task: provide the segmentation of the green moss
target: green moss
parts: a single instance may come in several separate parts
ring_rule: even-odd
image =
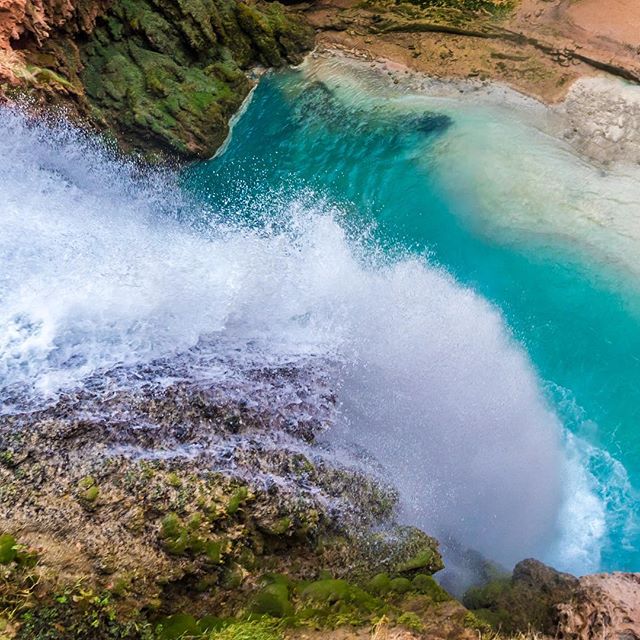
[[[435,551],[431,549],[424,549],[414,556],[407,560],[398,564],[395,570],[399,573],[405,573],[433,567],[436,562],[437,556]]]
[[[244,568],[250,571],[254,569],[258,564],[257,558],[255,553],[250,549],[244,546],[237,555],[237,559],[239,564]]]
[[[83,490],[86,490],[90,488],[96,484],[96,482],[93,476],[84,476],[78,483],[78,487]]]
[[[26,548],[22,545],[18,545],[17,550],[17,554],[15,559],[18,564],[22,567],[27,568],[31,568],[35,566],[38,562],[38,556],[36,551]]]
[[[422,621],[416,613],[412,612],[406,612],[398,617],[397,622],[398,624],[403,626],[409,630],[417,633],[421,633],[425,629],[424,625]]]
[[[98,487],[95,485],[90,487],[85,491],[81,494],[81,498],[85,501],[89,503],[94,503],[99,496],[100,491]]]
[[[114,596],[121,597],[125,595],[130,585],[130,580],[123,577],[120,577],[113,581],[113,584],[110,589],[111,592]]]
[[[191,531],[195,531],[199,529],[202,523],[203,519],[201,514],[197,513],[191,516],[187,522],[187,528]]]
[[[207,640],[282,640],[283,636],[276,623],[265,621],[238,621],[230,624],[220,630],[214,632],[209,636]]]
[[[224,546],[222,541],[215,541],[211,540],[204,543],[204,551],[209,561],[215,564],[219,564],[222,558],[223,546]]]
[[[417,574],[412,581],[412,589],[424,595],[428,595],[434,602],[443,602],[451,600],[451,596],[436,582],[432,576],[424,574]]]
[[[393,579],[390,583],[390,591],[399,594],[403,594],[411,590],[411,582],[407,578],[401,577]]]
[[[170,554],[178,556],[185,554],[189,546],[189,538],[186,532],[183,532],[178,538],[174,539],[167,540],[164,545],[165,550]]]
[[[262,529],[267,533],[278,536],[283,535],[289,531],[293,525],[293,521],[291,517],[286,516],[279,519],[272,523],[262,523]]]
[[[250,606],[250,611],[257,614],[268,615],[277,618],[281,618],[292,615],[293,611],[293,607],[289,600],[289,589],[287,583],[282,580],[277,580],[268,584],[259,592],[254,597]]]
[[[17,541],[11,534],[4,534],[0,536],[0,564],[5,565],[9,564],[15,560],[18,554],[17,547]]]
[[[417,5],[423,8],[438,8],[451,9],[475,13],[480,12],[489,13],[495,16],[503,16],[512,11],[516,4],[515,0],[396,0],[396,4],[401,4],[405,3]]]
[[[134,621],[119,620],[109,594],[99,594],[75,587],[56,594],[51,598],[38,598],[37,606],[25,605],[23,609],[17,613],[18,630],[14,640],[65,640],[70,637],[76,640],[148,640],[152,638],[150,625],[142,619]]]
[[[474,613],[469,611],[465,614],[463,622],[464,626],[471,629],[485,633],[492,633],[492,624],[489,622],[479,617]],[[492,621],[497,625],[499,624],[499,620]]]
[[[183,613],[177,613],[161,620],[156,629],[156,633],[158,640],[178,640],[185,637],[200,636],[201,630],[196,620],[192,615]]]
[[[223,619],[215,616],[208,615],[203,617],[198,620],[198,628],[202,634],[206,634],[223,629],[225,625]]]
[[[391,587],[391,581],[387,573],[379,573],[367,583],[367,590],[376,595],[386,595],[390,591]]]
[[[228,515],[234,515],[239,509],[242,504],[247,501],[249,494],[247,487],[240,487],[232,494],[227,504],[226,511]]]
[[[164,92],[164,85],[161,78],[157,74],[157,69],[155,74],[153,71],[147,78],[148,86],[155,83],[160,93]],[[167,481],[169,485],[175,488],[180,488],[182,485],[182,481],[178,475],[174,472],[172,472],[167,475]]]
[[[233,590],[238,588],[244,581],[245,573],[241,566],[233,561],[226,567],[222,577],[222,586],[228,590]]]
[[[176,539],[180,536],[182,529],[178,516],[174,513],[170,513],[163,518],[161,525],[161,534],[163,538],[172,539]]]
[[[511,585],[511,581],[510,577],[503,577],[491,581],[485,585],[478,587],[471,588],[464,594],[463,603],[467,608],[472,610],[489,608],[503,596],[509,589]]]
[[[301,53],[313,46],[313,30],[277,3],[237,2],[230,0],[183,0],[178,3],[168,0],[115,0],[106,15],[98,19],[94,33],[80,49],[78,73],[97,118],[108,123],[128,145],[159,149],[187,157],[210,157],[226,136],[229,118],[238,108],[252,86],[243,71],[257,63],[269,66],[301,61]],[[234,507],[232,502],[229,513],[234,514],[242,500]],[[169,474],[169,484],[177,482],[175,475]]]
[[[326,579],[313,582],[306,587],[302,593],[302,597],[321,603],[330,603],[348,599],[350,590],[349,584],[346,580],[332,579]]]

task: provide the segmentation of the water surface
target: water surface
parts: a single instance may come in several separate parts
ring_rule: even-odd
[[[563,425],[565,456],[584,470],[562,479],[569,498],[559,510],[560,528],[545,557],[571,570],[640,570],[640,533],[636,517],[640,479],[640,317],[635,279],[637,238],[626,225],[640,210],[640,184],[637,173],[626,170],[605,172],[575,155],[566,145],[544,132],[544,114],[539,106],[499,104],[471,97],[433,98],[376,84],[337,63],[325,63],[310,71],[270,75],[260,84],[223,155],[188,172],[187,185],[209,203],[222,202],[243,217],[262,216],[270,207],[277,212],[280,203],[305,198],[340,210],[341,224],[349,230],[366,228],[371,246],[381,247],[388,255],[417,255],[442,268],[499,308],[516,340],[524,346],[534,366],[540,388]],[[429,448],[429,426],[426,420],[420,436],[407,427],[403,446]],[[467,416],[486,429],[494,428],[487,416]],[[495,465],[504,465],[506,452],[495,450]],[[389,452],[389,442],[382,447],[371,446],[380,457]],[[411,501],[419,501],[419,488],[407,491]],[[546,477],[530,479],[544,487]],[[513,430],[524,428],[514,416]],[[441,353],[442,358],[457,358],[454,353]],[[398,482],[410,482],[399,473]],[[412,375],[420,375],[411,362]],[[464,436],[475,438],[472,428]]]

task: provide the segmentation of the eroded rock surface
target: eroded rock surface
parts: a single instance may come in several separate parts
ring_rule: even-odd
[[[566,640],[633,640],[640,637],[640,573],[618,573],[590,575],[579,578],[555,570],[538,561],[530,559],[517,564],[511,576],[499,578],[481,587],[469,590],[464,599],[465,604],[483,618],[509,632],[526,632],[531,628],[550,636]]]
[[[566,640],[637,640],[640,636],[640,574],[613,573],[592,575],[580,578],[578,588],[569,602],[559,604],[557,609],[558,617],[557,637]]]
[[[22,640],[178,639],[184,636],[214,639],[208,629],[227,629],[220,638],[282,638],[281,630],[322,629],[327,633],[344,626],[366,629],[380,622],[380,637],[424,637],[473,638],[476,621],[430,577],[443,567],[436,540],[416,529],[394,525],[395,491],[355,469],[333,462],[331,453],[313,442],[331,416],[335,399],[320,378],[303,367],[250,367],[237,371],[232,382],[201,380],[188,374],[200,370],[197,353],[189,352],[134,368],[119,367],[88,377],[80,386],[43,405],[17,389],[5,393],[7,413],[0,416],[0,638]]]
[[[228,134],[228,122],[255,83],[248,72],[255,67],[274,67],[299,62],[313,43],[313,32],[299,17],[276,2],[228,0],[67,0],[60,2],[49,0],[4,0],[0,8],[0,97],[16,98],[27,92],[32,108],[34,103],[65,106],[66,114],[89,123],[116,137],[123,149],[183,158],[210,158]]]

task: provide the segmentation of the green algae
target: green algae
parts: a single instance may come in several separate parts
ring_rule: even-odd
[[[6,565],[14,561],[18,555],[16,538],[9,534],[2,534],[0,537],[0,564]]]

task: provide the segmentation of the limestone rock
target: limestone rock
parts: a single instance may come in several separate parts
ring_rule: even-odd
[[[579,579],[579,586],[571,601],[559,604],[557,608],[558,616],[557,638],[567,640],[634,640],[640,638],[640,574],[611,573],[586,576]]]
[[[472,589],[465,595],[465,604],[482,617],[510,632],[525,632],[531,628],[562,640],[634,640],[640,638],[640,574],[618,573],[589,575],[579,578],[560,572],[535,560],[526,560],[516,565],[511,577],[495,580],[479,588]]]
[[[67,115],[114,135],[122,148],[141,152],[148,157],[209,158],[227,137],[229,118],[236,112],[254,84],[247,74],[254,66],[273,67],[300,62],[303,54],[313,46],[314,31],[295,14],[277,2],[226,0],[0,0],[0,100],[28,94],[30,106],[62,105]]]

